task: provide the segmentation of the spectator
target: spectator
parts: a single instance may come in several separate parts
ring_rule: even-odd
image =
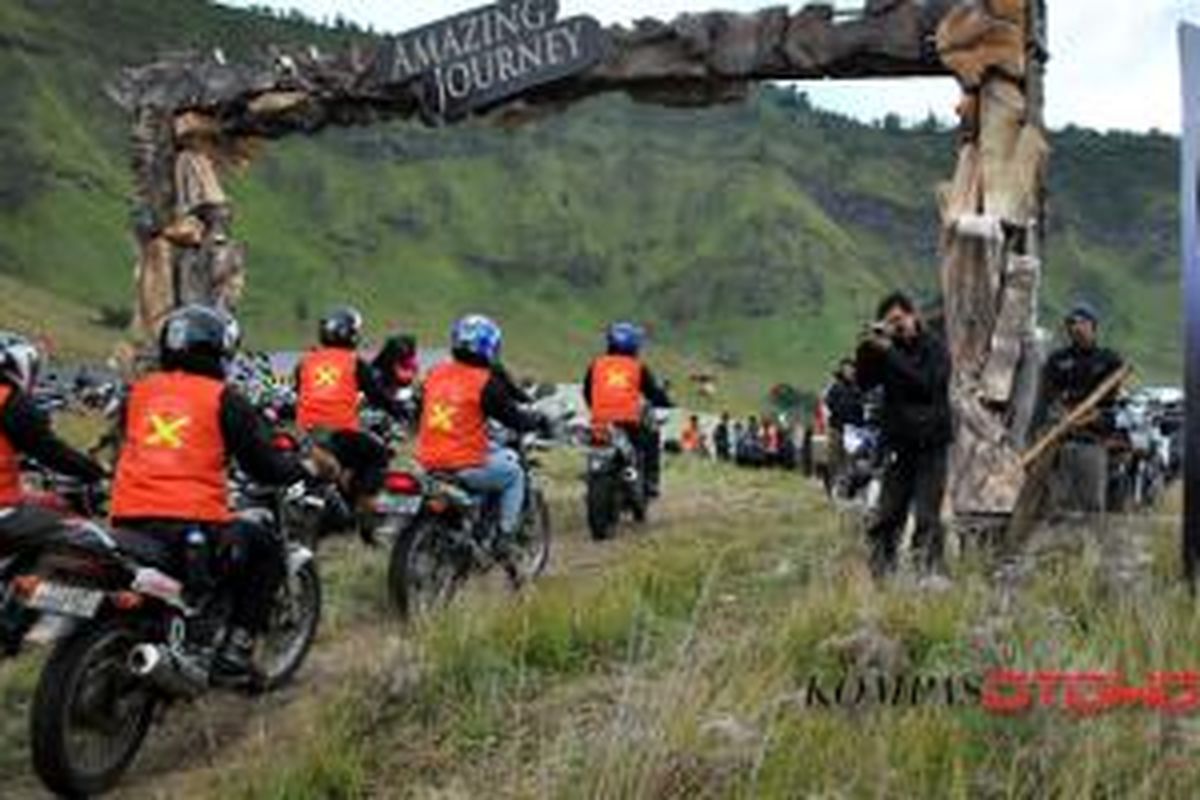
[[[681,448],[684,453],[693,454],[701,454],[703,450],[703,436],[700,429],[698,416],[692,414],[685,425],[681,435]]]
[[[929,575],[944,571],[944,533],[940,516],[947,478],[948,452],[952,434],[949,398],[950,358],[943,343],[926,330],[912,299],[899,291],[885,298],[878,307],[876,322],[865,334],[858,349],[856,365],[859,386],[865,390],[883,387],[883,431],[889,458],[884,476],[878,519],[869,529],[872,574],[879,578],[895,571],[900,540],[911,507],[915,517],[914,548],[920,570]]]
[[[1079,304],[1064,318],[1064,326],[1069,342],[1067,346],[1054,352],[1049,358],[1044,369],[1037,418],[1039,422],[1064,415],[1091,395],[1105,380],[1122,366],[1122,358],[1114,351],[1098,345],[1098,314],[1087,304]],[[1116,398],[1115,390],[1101,405],[1101,412],[1094,421],[1073,431],[1058,453],[1051,484],[1050,502],[1054,510],[1100,513],[1107,508],[1108,454],[1105,443],[1113,433],[1113,402]]]
[[[863,393],[857,384],[857,378],[855,360],[847,358],[842,360],[833,376],[833,381],[824,393],[824,403],[827,413],[826,422],[827,426],[828,470],[831,481],[835,481],[842,470],[845,462],[844,431],[847,426],[860,426],[864,424],[864,404]]]
[[[717,459],[723,462],[729,461],[731,456],[731,443],[730,416],[728,412],[723,412],[713,434],[714,445]]]

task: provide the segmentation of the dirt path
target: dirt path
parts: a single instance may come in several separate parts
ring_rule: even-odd
[[[176,706],[152,732],[150,739],[114,797],[161,799],[199,796],[210,792],[230,763],[250,758],[271,739],[294,737],[312,723],[313,713],[355,674],[383,663],[403,663],[404,636],[402,628],[387,616],[382,578],[378,583],[378,597],[358,601],[348,620],[325,620],[325,627],[306,665],[292,685],[272,695],[250,699],[217,693],[189,706]],[[559,480],[553,483],[550,496],[555,535],[549,574],[585,574],[599,571],[636,538],[687,525],[688,521],[723,517],[735,525],[743,510],[755,501],[755,491],[712,491],[712,487],[673,480],[668,472],[663,500],[654,510],[649,526],[639,530],[626,525],[616,541],[594,544],[587,535],[582,512],[582,491],[578,481]],[[356,543],[338,542],[321,554],[328,570],[380,569],[387,552],[367,552]],[[48,798],[30,772],[2,777],[5,798]],[[468,587],[468,592],[504,595],[508,592],[499,576],[489,576]]]

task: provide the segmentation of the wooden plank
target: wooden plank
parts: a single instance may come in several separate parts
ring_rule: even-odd
[[[995,404],[1009,404],[1024,343],[1032,333],[1040,269],[1040,262],[1027,256],[1010,255],[1000,314],[992,336],[990,351],[982,378],[983,393],[989,402]]]
[[[1086,398],[1076,406],[1061,420],[1057,423],[1021,456],[1021,465],[1027,468],[1043,455],[1061,443],[1077,427],[1090,421],[1100,404],[1110,395],[1122,386],[1135,373],[1132,365],[1126,363],[1103,382]]]

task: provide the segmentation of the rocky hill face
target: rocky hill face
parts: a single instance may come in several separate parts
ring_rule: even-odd
[[[510,357],[530,369],[572,378],[608,318],[631,315],[649,323],[661,355],[673,370],[726,369],[739,397],[761,397],[772,381],[818,384],[830,360],[846,349],[879,295],[896,286],[936,293],[937,235],[933,190],[952,170],[953,133],[932,124],[904,130],[892,119],[868,126],[810,107],[800,88],[765,87],[749,104],[688,112],[644,107],[616,97],[587,102],[561,117],[510,133],[470,127],[435,132],[400,124],[335,132],[270,144],[249,170],[228,183],[236,202],[238,237],[248,242],[249,290],[243,310],[252,338],[272,347],[302,343],[325,304],[346,299],[362,304],[377,324],[396,323],[440,341],[452,316],[467,307],[497,314],[507,323]],[[120,67],[171,49],[219,46],[232,57],[271,42],[316,41],[328,46],[365,34],[186,0],[0,0],[0,272],[8,285],[55,295],[77,316],[80,308],[115,325],[129,303],[132,251],[126,232],[129,213],[125,121],[101,86]],[[1174,378],[1180,358],[1175,139],[1071,130],[1053,136],[1045,319],[1050,321],[1077,296],[1089,299],[1105,312],[1107,336],[1155,378]]]

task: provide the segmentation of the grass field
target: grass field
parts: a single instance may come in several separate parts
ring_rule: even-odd
[[[484,580],[453,609],[412,630],[391,622],[383,597],[383,557],[347,544],[329,550],[324,565],[329,600],[321,642],[295,688],[255,702],[219,697],[173,713],[117,796],[288,798],[446,797],[1191,797],[1200,789],[1200,730],[1192,720],[1140,709],[1082,718],[1057,709],[1003,718],[975,704],[825,708],[811,702],[805,688],[814,675],[828,685],[845,675],[982,676],[989,668],[1123,670],[1134,683],[1153,670],[1190,670],[1200,624],[1193,602],[1176,584],[1174,523],[1150,518],[1114,521],[1107,532],[1046,536],[1022,579],[995,580],[985,556],[973,550],[955,559],[955,585],[946,592],[923,591],[904,578],[881,590],[868,580],[858,527],[830,511],[817,491],[794,476],[733,471],[677,460],[667,468],[666,499],[649,529],[601,546],[588,542],[582,529],[577,457],[563,455],[552,469],[558,539],[551,574],[519,598]],[[37,666],[34,656],[0,668],[0,780],[19,797],[33,790],[24,766],[23,707]]]

